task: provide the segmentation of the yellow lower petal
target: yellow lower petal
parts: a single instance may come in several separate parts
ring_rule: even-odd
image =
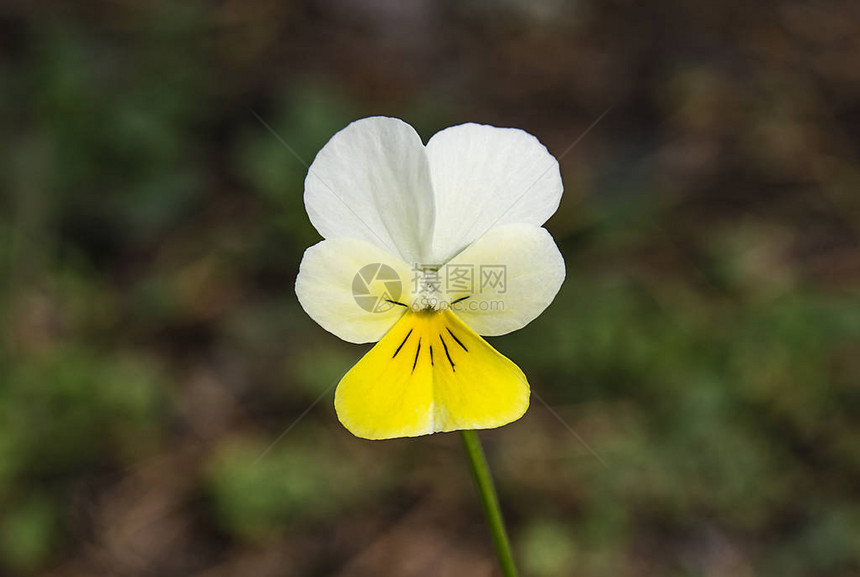
[[[398,322],[340,381],[335,396],[335,407],[340,421],[354,435],[369,439],[417,436],[436,432],[500,427],[521,417],[528,407],[530,391],[525,375],[515,364],[494,349],[450,311],[408,311]]]

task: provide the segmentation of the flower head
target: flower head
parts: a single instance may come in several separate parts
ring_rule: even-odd
[[[525,376],[515,364],[492,348],[480,335],[499,336],[524,327],[551,303],[565,276],[564,261],[543,223],[556,211],[563,190],[557,162],[537,139],[522,130],[471,124],[450,127],[434,135],[425,146],[413,128],[396,118],[372,117],[356,121],[334,135],[316,156],[305,181],[305,204],[311,221],[325,240],[306,250],[296,282],[296,293],[305,311],[326,330],[351,343],[379,342],[340,380],[334,402],[341,423],[356,436],[375,439],[422,435],[442,431],[498,427],[518,419],[528,409],[530,390]]]

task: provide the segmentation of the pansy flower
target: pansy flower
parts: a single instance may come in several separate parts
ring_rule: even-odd
[[[304,199],[309,218],[324,240],[306,250],[296,282],[296,292],[303,309],[326,330],[351,343],[377,343],[340,381],[334,397],[338,418],[353,435],[370,439],[419,436],[436,432],[499,427],[520,418],[529,406],[530,389],[523,371],[479,336],[498,336],[520,329],[537,317],[555,297],[565,276],[564,261],[554,241],[542,225],[557,210],[563,189],[557,161],[535,137],[521,130],[472,124],[450,127],[435,134],[425,145],[414,129],[397,118],[373,117],[356,121],[333,136],[317,155],[306,177]]]

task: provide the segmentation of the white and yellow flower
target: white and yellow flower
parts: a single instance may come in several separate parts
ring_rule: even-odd
[[[354,122],[333,136],[316,157],[305,180],[305,204],[311,221],[325,240],[306,250],[296,282],[296,293],[305,311],[326,330],[351,343],[379,342],[343,377],[336,390],[335,407],[341,423],[356,436],[372,439],[415,436],[445,431],[499,427],[520,418],[528,408],[530,391],[524,372],[480,337],[502,335],[524,327],[541,313],[557,294],[565,275],[564,262],[550,234],[541,226],[557,209],[563,190],[557,161],[535,137],[521,130],[472,124],[450,127],[434,135],[425,146],[413,127],[395,118],[373,117]]]

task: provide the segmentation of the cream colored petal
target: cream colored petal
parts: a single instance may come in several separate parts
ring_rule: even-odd
[[[548,307],[557,293],[565,277],[564,261],[551,235],[543,228],[526,224],[510,224],[493,229],[449,262],[443,269],[447,294],[452,310],[468,325],[479,334],[486,336],[502,335],[524,327]],[[466,286],[462,272],[472,272],[472,286]]]
[[[377,342],[395,324],[411,304],[410,283],[410,267],[399,258],[367,241],[344,238],[335,238],[323,241],[307,249],[301,263],[295,286],[296,293],[303,308],[323,328],[344,340],[355,343]]]

